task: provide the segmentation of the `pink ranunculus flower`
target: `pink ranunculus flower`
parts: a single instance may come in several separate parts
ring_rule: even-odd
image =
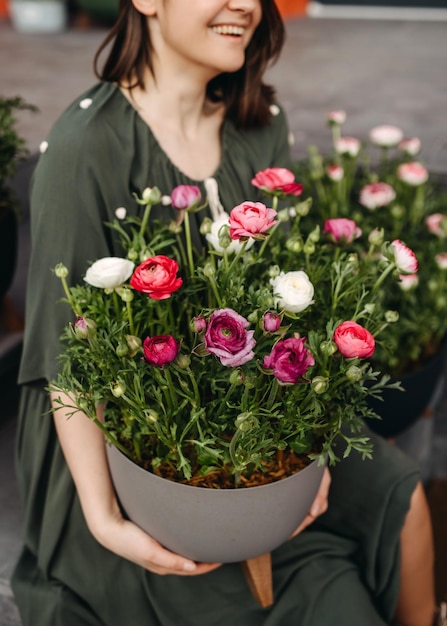
[[[347,155],[354,158],[359,154],[361,146],[361,142],[355,137],[344,136],[339,138],[335,142],[335,149],[338,154],[343,155]]]
[[[435,256],[435,260],[439,268],[444,270],[447,269],[447,252],[444,252],[440,253]]]
[[[346,112],[343,110],[332,110],[334,111],[329,111],[326,116],[327,122],[331,125],[341,125],[345,123],[346,119]]]
[[[221,212],[213,221],[211,225],[210,232],[206,234],[206,238],[215,251],[222,253],[225,252],[228,254],[237,253],[242,249],[243,243],[238,240],[232,239],[229,246],[225,248],[222,247],[221,242],[221,235],[224,228],[228,227],[228,237],[229,235],[229,215],[225,212]],[[245,241],[245,250],[251,249],[255,242],[254,238],[250,238]]]
[[[342,180],[344,176],[344,170],[342,166],[335,164],[331,164],[333,165],[329,165],[326,169],[326,173],[329,179],[335,182],[338,182]]]
[[[328,234],[330,239],[336,243],[350,243],[361,236],[362,231],[353,220],[345,218],[335,218],[325,220],[323,234]]]
[[[360,192],[359,203],[370,210],[374,210],[380,207],[386,206],[392,202],[396,198],[396,194],[392,186],[387,183],[381,182],[376,182],[365,185]]]
[[[398,149],[406,154],[410,156],[416,156],[420,152],[421,148],[421,140],[417,137],[411,137],[409,138],[405,138],[400,141],[398,145]]]
[[[440,213],[435,213],[426,217],[425,223],[429,232],[437,236],[438,237],[442,238],[447,236],[447,215]]]
[[[341,354],[347,358],[368,358],[373,355],[375,348],[375,340],[371,333],[358,323],[353,321],[345,321],[338,326],[334,332],[334,341],[338,348]]]
[[[410,274],[415,274],[418,270],[418,262],[415,253],[400,240],[396,239],[392,241],[392,245],[394,250],[394,257],[397,268],[403,273]]]
[[[130,283],[135,290],[146,294],[151,298],[156,300],[160,300],[169,298],[173,292],[179,289],[183,283],[182,278],[177,277],[178,267],[178,262],[163,255],[157,255],[147,259],[136,268],[131,278]]]
[[[253,349],[256,344],[254,337],[254,330],[248,331],[249,322],[242,316],[233,310],[228,308],[215,310],[210,316],[204,338],[205,347],[208,352],[216,355],[224,366],[238,367],[253,359],[254,355]]]
[[[407,184],[411,186],[418,186],[423,184],[428,181],[429,175],[428,171],[420,162],[413,162],[403,163],[398,166],[397,171],[397,177],[401,180]]]
[[[171,203],[173,208],[180,211],[188,209],[197,206],[201,199],[201,192],[198,186],[190,185],[179,185],[172,190],[171,195]]]
[[[159,335],[152,337],[146,337],[143,343],[143,351],[145,360],[150,364],[155,366],[162,367],[175,360],[178,354],[179,348],[179,344],[172,335]]]
[[[380,125],[371,129],[369,136],[370,140],[376,145],[383,148],[388,148],[393,147],[398,145],[403,138],[403,134],[402,130],[398,127],[393,125]]]
[[[254,186],[271,193],[278,192],[289,195],[297,196],[301,195],[303,188],[302,184],[296,183],[294,173],[285,168],[268,168],[257,173],[251,182]]]
[[[105,257],[96,261],[88,268],[84,278],[85,282],[95,287],[109,289],[114,289],[122,285],[131,275],[135,266],[132,261],[118,257]]]
[[[230,234],[231,239],[236,240],[243,238],[255,238],[260,239],[265,237],[264,233],[270,229],[276,222],[277,213],[274,209],[268,208],[262,203],[246,201],[232,209],[229,220]]]
[[[280,328],[281,324],[281,317],[276,313],[268,312],[263,315],[262,321],[262,325],[264,330],[269,333],[275,333]]]
[[[399,277],[399,287],[404,291],[408,291],[412,289],[418,285],[419,281],[418,274],[400,274]]]
[[[274,346],[270,354],[264,357],[263,365],[265,369],[272,370],[273,374],[277,380],[283,383],[297,383],[300,378],[306,373],[309,368],[315,364],[314,357],[305,345],[305,338],[292,338],[278,341]]]

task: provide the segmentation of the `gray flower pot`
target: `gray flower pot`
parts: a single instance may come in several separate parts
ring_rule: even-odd
[[[286,541],[306,516],[317,492],[325,468],[314,461],[303,470],[281,481],[258,487],[222,490],[194,487],[166,480],[140,468],[113,446],[107,446],[107,453],[113,482],[119,499],[129,518],[168,549],[199,562],[238,562],[259,556],[273,550]]]

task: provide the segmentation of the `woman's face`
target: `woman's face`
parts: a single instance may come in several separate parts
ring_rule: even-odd
[[[245,50],[262,18],[261,0],[153,0],[155,9],[149,20],[153,45],[160,62],[178,64],[180,68],[187,66],[203,69],[208,79],[223,72],[235,72],[243,66],[245,59]]]

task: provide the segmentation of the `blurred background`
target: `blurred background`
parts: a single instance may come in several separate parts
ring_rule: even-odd
[[[269,70],[268,79],[275,87],[287,114],[294,139],[292,150],[294,158],[303,159],[310,143],[327,153],[331,140],[325,114],[331,110],[344,110],[348,116],[343,130],[363,141],[372,127],[381,124],[393,124],[401,127],[406,136],[418,136],[422,144],[421,159],[432,174],[447,182],[447,0],[377,2],[277,0],[286,22],[287,42],[280,62]],[[28,212],[28,194],[30,178],[39,153],[39,147],[55,120],[71,101],[95,81],[92,66],[93,55],[116,16],[118,0],[0,0],[0,98],[20,97],[36,107],[38,111],[18,110],[16,116],[16,128],[28,152],[8,181],[18,200],[20,215],[15,235],[0,239],[0,251],[6,251],[12,267],[2,295],[0,310],[0,387],[3,400],[0,415],[0,626],[20,625],[8,581],[20,547],[21,511],[14,474],[13,450],[18,398],[16,379],[23,332],[24,297],[30,247]],[[416,459],[420,466],[432,510],[437,552],[436,572],[438,601],[447,600],[447,404],[444,365],[433,397],[420,418],[395,437],[395,443]],[[2,136],[0,115],[0,168],[2,163]],[[7,233],[6,224],[0,221],[0,236]]]

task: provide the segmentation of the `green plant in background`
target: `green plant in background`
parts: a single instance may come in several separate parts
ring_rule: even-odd
[[[17,169],[18,163],[28,155],[25,139],[21,136],[17,130],[17,113],[24,110],[37,111],[36,107],[28,103],[22,97],[5,98],[0,97],[0,216],[12,210],[17,210],[18,206],[18,201],[10,185],[10,181],[15,174]]]
[[[331,130],[331,147],[325,155],[314,146],[309,146],[307,159],[295,164],[295,172],[315,201],[309,219],[311,223],[318,223],[322,220],[337,218],[353,220],[362,233],[352,246],[362,246],[369,236],[378,241],[398,238],[415,252],[419,268],[417,272],[399,276],[398,286],[383,285],[380,291],[381,306],[400,322],[386,327],[380,335],[373,361],[379,369],[397,377],[416,370],[438,352],[447,332],[447,189],[439,182],[431,178],[427,169],[417,156],[422,148],[418,137],[405,138],[401,129],[395,126],[383,125],[371,129],[367,145],[362,144],[356,137],[343,135],[341,129],[346,120],[344,111],[332,111],[326,119]]]

